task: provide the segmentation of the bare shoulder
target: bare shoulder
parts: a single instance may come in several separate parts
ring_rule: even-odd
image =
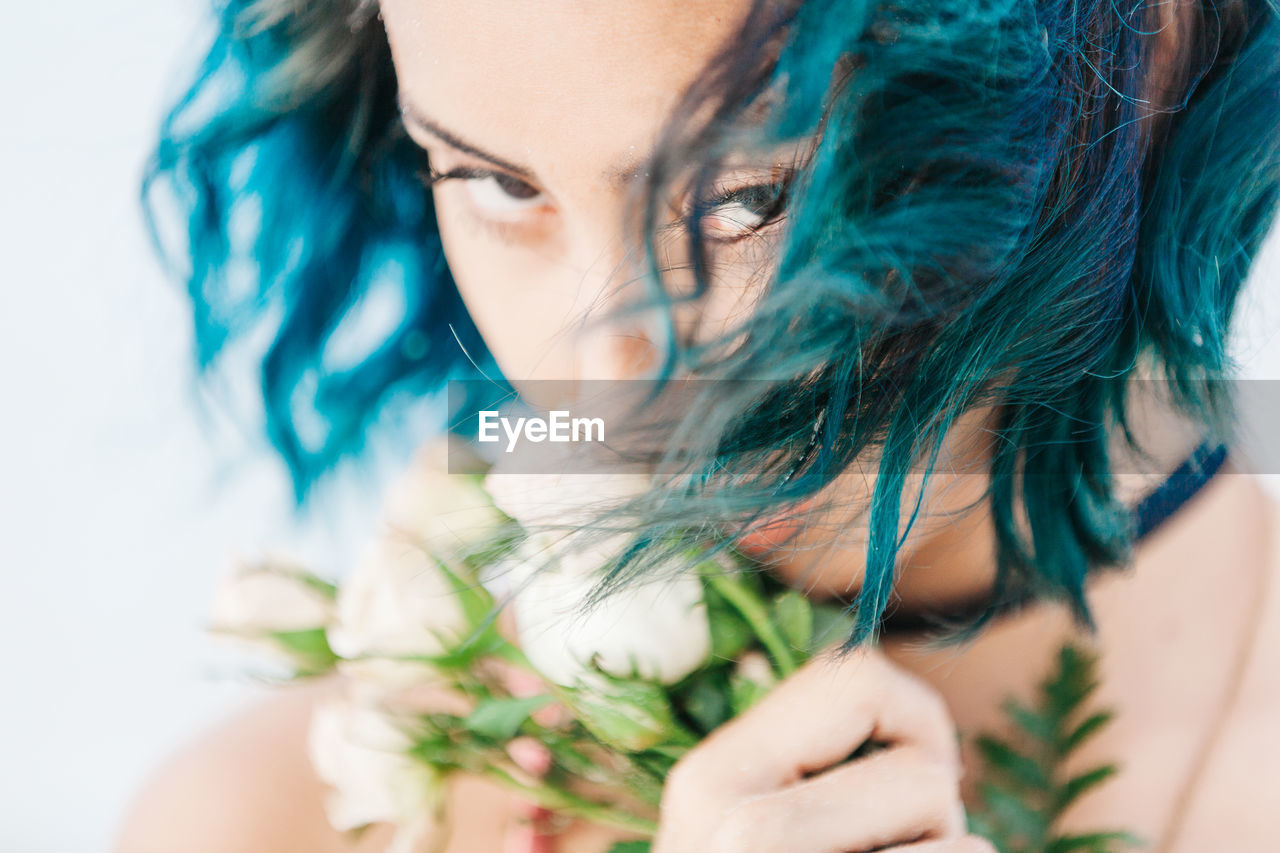
[[[117,843],[116,853],[227,853],[275,853],[301,849],[317,853],[363,853],[383,849],[387,840],[386,832],[369,832],[357,843],[329,827],[323,811],[325,788],[312,771],[307,757],[306,740],[311,712],[316,702],[335,688],[333,683],[319,682],[281,688],[197,738],[157,770],[136,797]]]
[[[1256,612],[1240,617],[1255,622],[1253,647],[1226,723],[1218,734],[1176,847],[1176,852],[1229,849],[1245,852],[1274,850],[1280,835],[1274,815],[1275,793],[1280,790],[1280,581],[1280,504],[1259,489],[1258,496],[1268,520],[1268,542]]]

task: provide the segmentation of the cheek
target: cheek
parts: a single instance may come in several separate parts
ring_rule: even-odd
[[[869,451],[812,503],[820,509],[796,512],[796,516],[767,527],[746,543],[752,554],[763,558],[784,580],[818,594],[849,595],[860,590],[866,571],[866,552],[869,540],[867,511],[875,488],[880,461],[877,452]],[[920,514],[899,554],[900,565],[948,566],[953,552],[986,529],[983,512],[989,487],[988,468],[998,412],[992,409],[974,409],[963,414],[948,433],[935,471],[926,481],[919,469],[908,475],[902,498],[900,517],[905,520],[915,511],[916,497],[921,496]]]
[[[847,473],[813,499],[785,513],[739,544],[745,551],[763,562],[785,581],[818,596],[845,595],[860,589],[865,572],[865,557],[868,540],[865,511],[874,487],[874,479]]]
[[[449,213],[448,206],[438,206],[438,218],[445,259],[467,310],[499,367],[506,374],[527,357],[525,349],[529,343],[529,330],[537,327],[532,320],[521,323],[520,318],[527,315],[527,306],[521,305],[521,292],[530,292],[530,288],[513,287],[518,282],[504,252],[495,250],[475,231],[475,227],[460,216]]]
[[[505,245],[483,230],[465,214],[448,204],[437,206],[438,222],[445,255],[462,300],[504,375],[513,379],[526,377],[532,364],[551,372],[562,368],[549,356],[567,309],[555,286],[547,265],[532,252]]]
[[[740,325],[755,307],[762,296],[776,264],[777,242],[766,237],[746,239],[717,247],[714,283],[708,295],[703,312],[704,325],[723,334]]]
[[[627,254],[619,237],[600,234],[573,250],[561,242],[564,232],[553,229],[535,238],[504,240],[477,223],[453,188],[436,190],[437,219],[448,263],[464,302],[504,375],[510,379],[563,379],[586,375],[608,375],[614,360],[622,375],[639,369],[636,355],[613,352],[622,340],[641,339],[643,332],[628,327],[626,334],[609,336],[609,353],[596,352],[579,321],[586,319],[604,320],[615,299],[624,302],[622,281],[641,272],[631,266],[639,255],[635,247]],[[677,301],[675,316],[677,333],[683,341],[716,341],[739,324],[761,296],[775,259],[775,241],[762,237],[714,247],[712,283],[704,298],[695,303]],[[687,247],[679,238],[659,242],[659,253],[668,290],[677,297],[691,289]]]
[[[711,244],[709,286],[698,302],[677,302],[676,321],[682,340],[705,344],[715,341],[728,342],[729,335],[743,324],[764,294],[776,264],[777,242],[767,237],[745,239],[734,243]],[[660,253],[669,268],[663,275],[668,290],[676,297],[693,293],[695,283],[691,270],[691,259],[687,246],[671,248]]]

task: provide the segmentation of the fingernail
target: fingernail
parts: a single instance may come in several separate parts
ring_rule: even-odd
[[[513,762],[528,774],[535,776],[541,776],[549,770],[552,762],[550,751],[545,745],[530,737],[521,737],[510,742],[507,746],[507,751]]]

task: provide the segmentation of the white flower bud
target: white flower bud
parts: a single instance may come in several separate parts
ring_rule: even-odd
[[[328,820],[335,829],[346,831],[377,823],[394,824],[402,830],[397,845],[409,850],[410,836],[416,836],[429,827],[443,796],[443,780],[433,768],[408,753],[414,741],[383,713],[341,695],[318,704],[313,712],[308,741],[308,753],[317,776],[331,788],[324,804]]]
[[[778,680],[766,656],[761,652],[752,650],[745,653],[737,662],[735,666],[735,676],[753,684],[768,688],[774,686]]]
[[[308,667],[316,661],[299,659],[300,650],[285,643],[280,635],[294,635],[310,631],[322,631],[334,619],[335,605],[331,590],[321,581],[285,559],[276,557],[253,563],[236,559],[215,591],[210,614],[210,631],[215,635],[292,666]]]
[[[501,458],[484,479],[484,488],[503,512],[531,532],[546,528],[569,530],[587,525],[605,511],[619,506],[643,493],[650,485],[650,478],[643,474],[618,471],[608,473],[570,473],[583,465],[572,457],[561,457],[537,444],[536,456],[536,464],[515,454]],[[530,468],[554,473],[515,473]]]
[[[406,687],[431,676],[427,664],[412,659],[442,654],[448,644],[464,636],[469,626],[456,594],[435,560],[418,545],[391,534],[376,538],[363,554],[354,571],[339,585],[336,623],[330,631],[330,643],[335,653],[344,659],[343,670],[354,676],[379,680],[389,688]]]
[[[584,605],[599,575],[580,570],[572,571],[546,570],[534,574],[514,595],[513,605],[521,646],[533,666],[549,680],[567,686],[588,684],[593,662],[606,672],[622,677],[633,675],[666,684],[674,683],[703,664],[710,653],[711,638],[701,581],[693,574],[630,583],[588,609]],[[601,554],[602,562],[611,555],[606,551]]]
[[[460,555],[491,537],[502,518],[475,475],[448,473],[445,443],[439,442],[429,446],[416,456],[407,472],[387,489],[382,508],[384,528],[439,555]]]

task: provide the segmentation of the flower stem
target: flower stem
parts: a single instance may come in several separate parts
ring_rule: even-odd
[[[712,587],[736,609],[749,624],[776,664],[780,675],[785,677],[796,670],[797,663],[791,647],[769,617],[766,605],[753,591],[719,571],[708,571],[705,575]]]
[[[597,803],[566,791],[545,785],[533,786],[521,782],[499,767],[488,764],[481,772],[505,788],[519,794],[535,804],[567,815],[580,818],[603,826],[643,835],[650,838],[655,835],[657,827],[654,821]]]

